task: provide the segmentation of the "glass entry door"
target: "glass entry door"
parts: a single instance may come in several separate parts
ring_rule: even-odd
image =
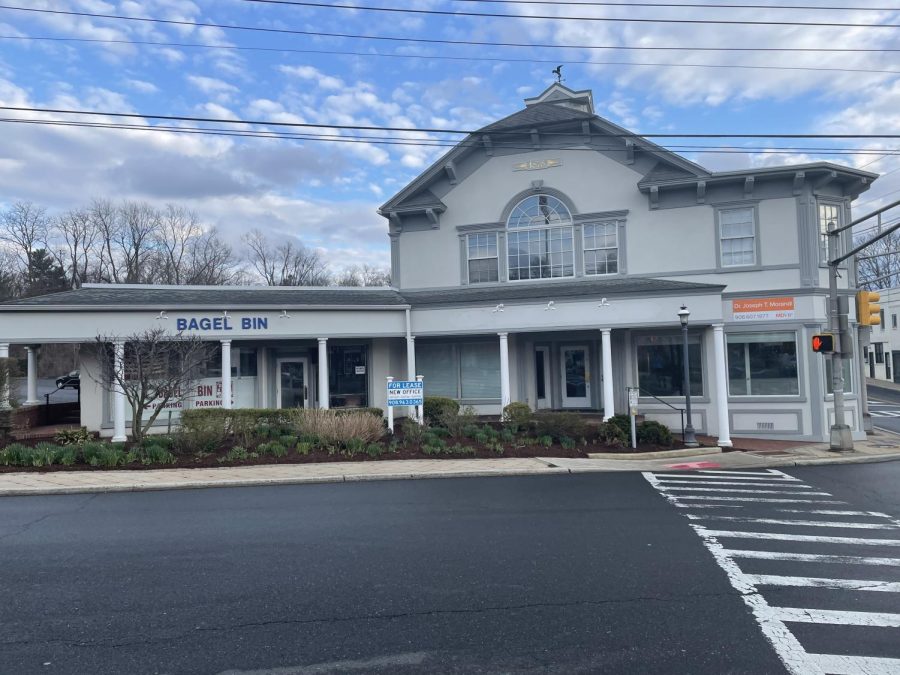
[[[562,407],[587,408],[591,406],[589,352],[587,346],[565,346],[561,348],[562,400]]]
[[[309,393],[308,380],[308,360],[304,358],[280,359],[277,362],[276,399],[278,408],[308,408]]]

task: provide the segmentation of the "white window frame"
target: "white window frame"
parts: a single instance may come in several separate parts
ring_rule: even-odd
[[[570,210],[558,197],[544,193],[538,193],[526,197],[518,202],[511,210],[506,223],[506,280],[510,282],[529,281],[540,281],[549,279],[572,278],[576,276],[575,262],[576,256],[576,245],[574,227],[574,220]],[[537,233],[541,244],[546,243],[548,249],[552,249],[552,243],[555,232],[561,232],[560,239],[565,240],[567,235],[571,245],[571,251],[547,251],[546,256],[552,256],[555,252],[564,255],[569,252],[570,256],[569,262],[571,270],[569,274],[553,275],[554,266],[551,258],[548,265],[550,272],[549,276],[544,276],[521,278],[513,278],[513,270],[527,269],[530,274],[531,264],[526,268],[519,268],[517,255],[516,266],[510,264],[512,241],[520,233]],[[560,217],[564,208],[565,220],[561,219],[553,222],[542,223],[511,227],[510,223],[515,219],[521,218],[516,212],[525,202],[536,197],[544,197],[554,200],[553,213]],[[561,266],[565,271],[566,263],[564,258]],[[542,270],[544,266],[539,266],[538,271]]]
[[[827,265],[829,258],[828,244],[829,240],[828,231],[826,227],[827,223],[833,220],[830,218],[823,218],[823,208],[835,209],[835,216],[833,219],[837,228],[841,227],[843,223],[843,206],[840,202],[824,199],[820,199],[816,201],[816,225],[818,244],[817,244],[820,265]],[[833,256],[838,256],[844,248],[844,234],[838,235],[838,251],[832,252]]]
[[[500,281],[499,247],[498,232],[477,232],[468,234],[465,237],[466,261],[466,282],[470,285],[486,283],[495,283]],[[473,281],[472,276],[472,272],[470,263],[474,260],[489,260],[492,259],[495,261],[496,269],[496,279],[484,281]],[[469,241],[473,238],[484,238],[488,239],[493,238],[495,255],[478,255],[473,257]],[[475,245],[480,248],[480,243]],[[490,246],[489,242],[486,246]]]
[[[750,204],[717,209],[717,220],[719,252],[719,267],[731,269],[731,268],[752,267],[758,265],[758,232],[756,208]],[[751,234],[737,237],[732,236],[726,237],[723,232],[722,214],[735,211],[748,211],[750,216],[749,221],[751,228]],[[733,263],[725,263],[724,241],[739,240],[745,239],[751,239],[752,245],[753,258],[751,262]]]
[[[582,226],[582,263],[585,276],[610,276],[619,274],[619,254],[620,248],[619,233],[620,221],[615,220],[611,221],[604,221],[585,223]],[[587,256],[588,252],[601,251],[608,251],[613,249],[616,253],[616,260],[615,265],[617,269],[613,272],[588,272],[588,265]],[[607,246],[601,247],[588,247],[587,242],[587,228],[596,227],[607,226],[612,228],[612,233],[615,239],[615,246],[611,247]]]
[[[788,330],[780,331],[774,330],[772,331],[761,331],[765,333],[777,333],[792,334],[794,339],[797,376],[797,393],[791,394],[786,393],[772,394],[757,394],[752,392],[752,376],[750,372],[749,349],[747,346],[751,342],[741,342],[745,347],[743,351],[744,355],[745,378],[748,384],[747,388],[751,393],[745,394],[736,394],[731,391],[731,383],[730,372],[727,378],[729,398],[790,398],[788,397],[798,398],[802,396],[802,385],[800,377],[800,349],[796,330]],[[760,333],[747,331],[749,332],[739,332],[730,334],[738,338],[744,336],[757,335]],[[728,343],[726,335],[726,362],[728,355],[727,345],[732,343]],[[730,362],[725,365],[730,367]]]

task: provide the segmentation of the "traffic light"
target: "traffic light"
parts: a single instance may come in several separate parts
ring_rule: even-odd
[[[860,325],[867,326],[879,325],[881,322],[880,314],[882,308],[877,304],[880,299],[880,293],[873,291],[859,291],[857,294],[857,318]]]
[[[835,351],[835,339],[833,334],[817,334],[812,337],[811,343],[813,351],[817,353],[831,353]]]

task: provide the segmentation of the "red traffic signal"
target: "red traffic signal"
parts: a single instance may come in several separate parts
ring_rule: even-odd
[[[835,351],[835,339],[833,334],[817,334],[812,337],[812,348],[815,353],[831,353]]]

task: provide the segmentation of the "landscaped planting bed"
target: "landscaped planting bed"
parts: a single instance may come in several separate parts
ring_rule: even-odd
[[[83,429],[61,432],[52,442],[12,443],[0,450],[0,472],[31,470],[38,471],[209,467],[266,464],[374,460],[509,457],[584,457],[593,452],[643,452],[674,449],[675,445],[669,429],[652,421],[638,424],[638,450],[629,448],[629,418],[620,415],[605,423],[590,423],[576,413],[532,413],[526,404],[514,403],[505,409],[502,421],[486,421],[449,399],[427,398],[425,402],[425,425],[404,418],[392,434],[387,431],[381,409],[337,410],[250,410],[196,409],[183,412],[181,428],[175,434],[150,436],[137,443],[115,443],[99,440]]]

